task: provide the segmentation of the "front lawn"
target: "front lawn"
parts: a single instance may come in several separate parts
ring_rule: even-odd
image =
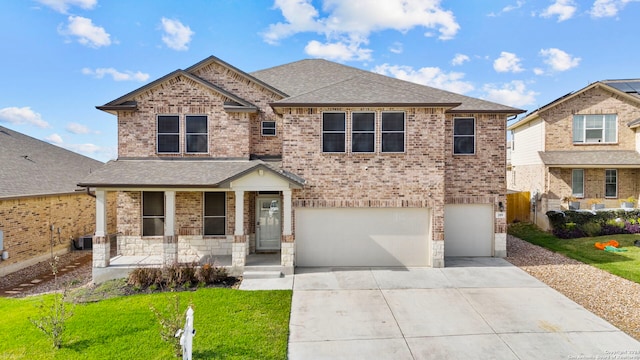
[[[521,239],[582,262],[635,282],[640,283],[640,247],[634,246],[634,240],[640,240],[639,234],[621,234],[593,237],[586,237],[571,239],[560,239],[548,233],[542,231],[534,225],[526,223],[516,223],[509,226],[508,233]],[[618,241],[621,249],[628,251],[614,253],[597,249],[594,245],[597,242],[606,242],[612,239]]]
[[[243,291],[221,288],[203,288],[195,291],[126,296],[75,306],[74,315],[68,321],[64,339],[61,349],[53,350],[49,338],[29,322],[29,318],[37,317],[41,296],[19,299],[0,298],[0,312],[3,316],[0,326],[0,359],[176,359],[172,354],[172,348],[160,338],[160,325],[150,309],[150,304],[164,310],[175,294],[179,294],[181,306],[185,308],[189,303],[193,304],[195,336],[193,342],[193,359],[285,359],[287,354],[288,326],[292,291]]]

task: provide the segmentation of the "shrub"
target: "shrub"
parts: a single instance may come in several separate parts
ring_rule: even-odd
[[[218,266],[215,264],[206,263],[201,267],[197,270],[196,276],[198,281],[207,284],[212,284],[223,280],[228,277],[228,272],[224,267]]]
[[[163,279],[162,270],[158,268],[140,267],[133,270],[129,275],[127,283],[130,285],[141,288],[147,288],[153,285],[157,286],[162,285]]]
[[[588,236],[590,237],[594,237],[600,235],[601,229],[601,225],[595,222],[587,222],[589,223],[582,224],[580,227],[583,232]]]

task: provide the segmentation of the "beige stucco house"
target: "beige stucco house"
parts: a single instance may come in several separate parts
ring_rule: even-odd
[[[445,266],[445,256],[504,256],[506,252],[506,225],[504,219],[506,118],[524,111],[322,60],[303,60],[248,74],[213,56],[183,70],[178,70],[97,108],[118,116],[118,158],[84,179],[82,185],[97,188],[97,219],[94,246],[94,268],[110,267],[109,244],[105,240],[104,199],[107,193],[118,193],[118,252],[124,256],[159,255],[167,262],[183,261],[210,256],[230,256],[233,273],[242,273],[248,254],[278,253],[283,273],[291,273],[295,266]]]
[[[509,189],[536,193],[535,210],[531,216],[544,229],[550,228],[545,212],[569,208],[566,200],[573,196],[581,209],[590,209],[593,203],[598,202],[607,208],[619,208],[621,201],[631,197],[637,201],[640,183],[640,80],[610,80],[598,81],[558,99],[536,110],[507,128],[512,132],[511,169],[507,177]]]

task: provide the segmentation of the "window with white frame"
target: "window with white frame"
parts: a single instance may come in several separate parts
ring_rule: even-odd
[[[204,192],[204,235],[226,235],[226,194],[223,192]]]
[[[160,236],[164,234],[164,222],[165,218],[164,203],[164,192],[142,192],[142,236]]]
[[[572,187],[572,196],[579,198],[584,198],[584,169],[572,169],[572,177],[571,181]]]
[[[345,112],[324,112],[322,122],[322,152],[337,153],[345,152],[346,129],[345,116]]]
[[[261,124],[261,132],[262,136],[276,136],[276,122],[274,121],[262,121]]]
[[[207,116],[199,115],[187,115],[185,118],[185,143],[187,153],[208,153],[208,135]]]
[[[617,169],[605,169],[605,198],[617,198]]]
[[[617,115],[613,114],[605,114],[601,115],[573,115],[573,143],[613,143],[617,142]]]
[[[180,153],[179,144],[179,115],[159,115],[157,118],[157,153]]]
[[[351,143],[352,152],[375,152],[375,113],[371,112],[352,112]]]
[[[453,135],[453,151],[455,155],[471,155],[475,154],[475,118],[454,118]]]
[[[405,112],[382,112],[381,124],[382,152],[401,153],[405,151]]]

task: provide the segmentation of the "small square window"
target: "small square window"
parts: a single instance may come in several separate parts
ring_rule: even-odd
[[[263,121],[261,124],[261,132],[262,136],[276,136],[276,122],[274,121]]]

